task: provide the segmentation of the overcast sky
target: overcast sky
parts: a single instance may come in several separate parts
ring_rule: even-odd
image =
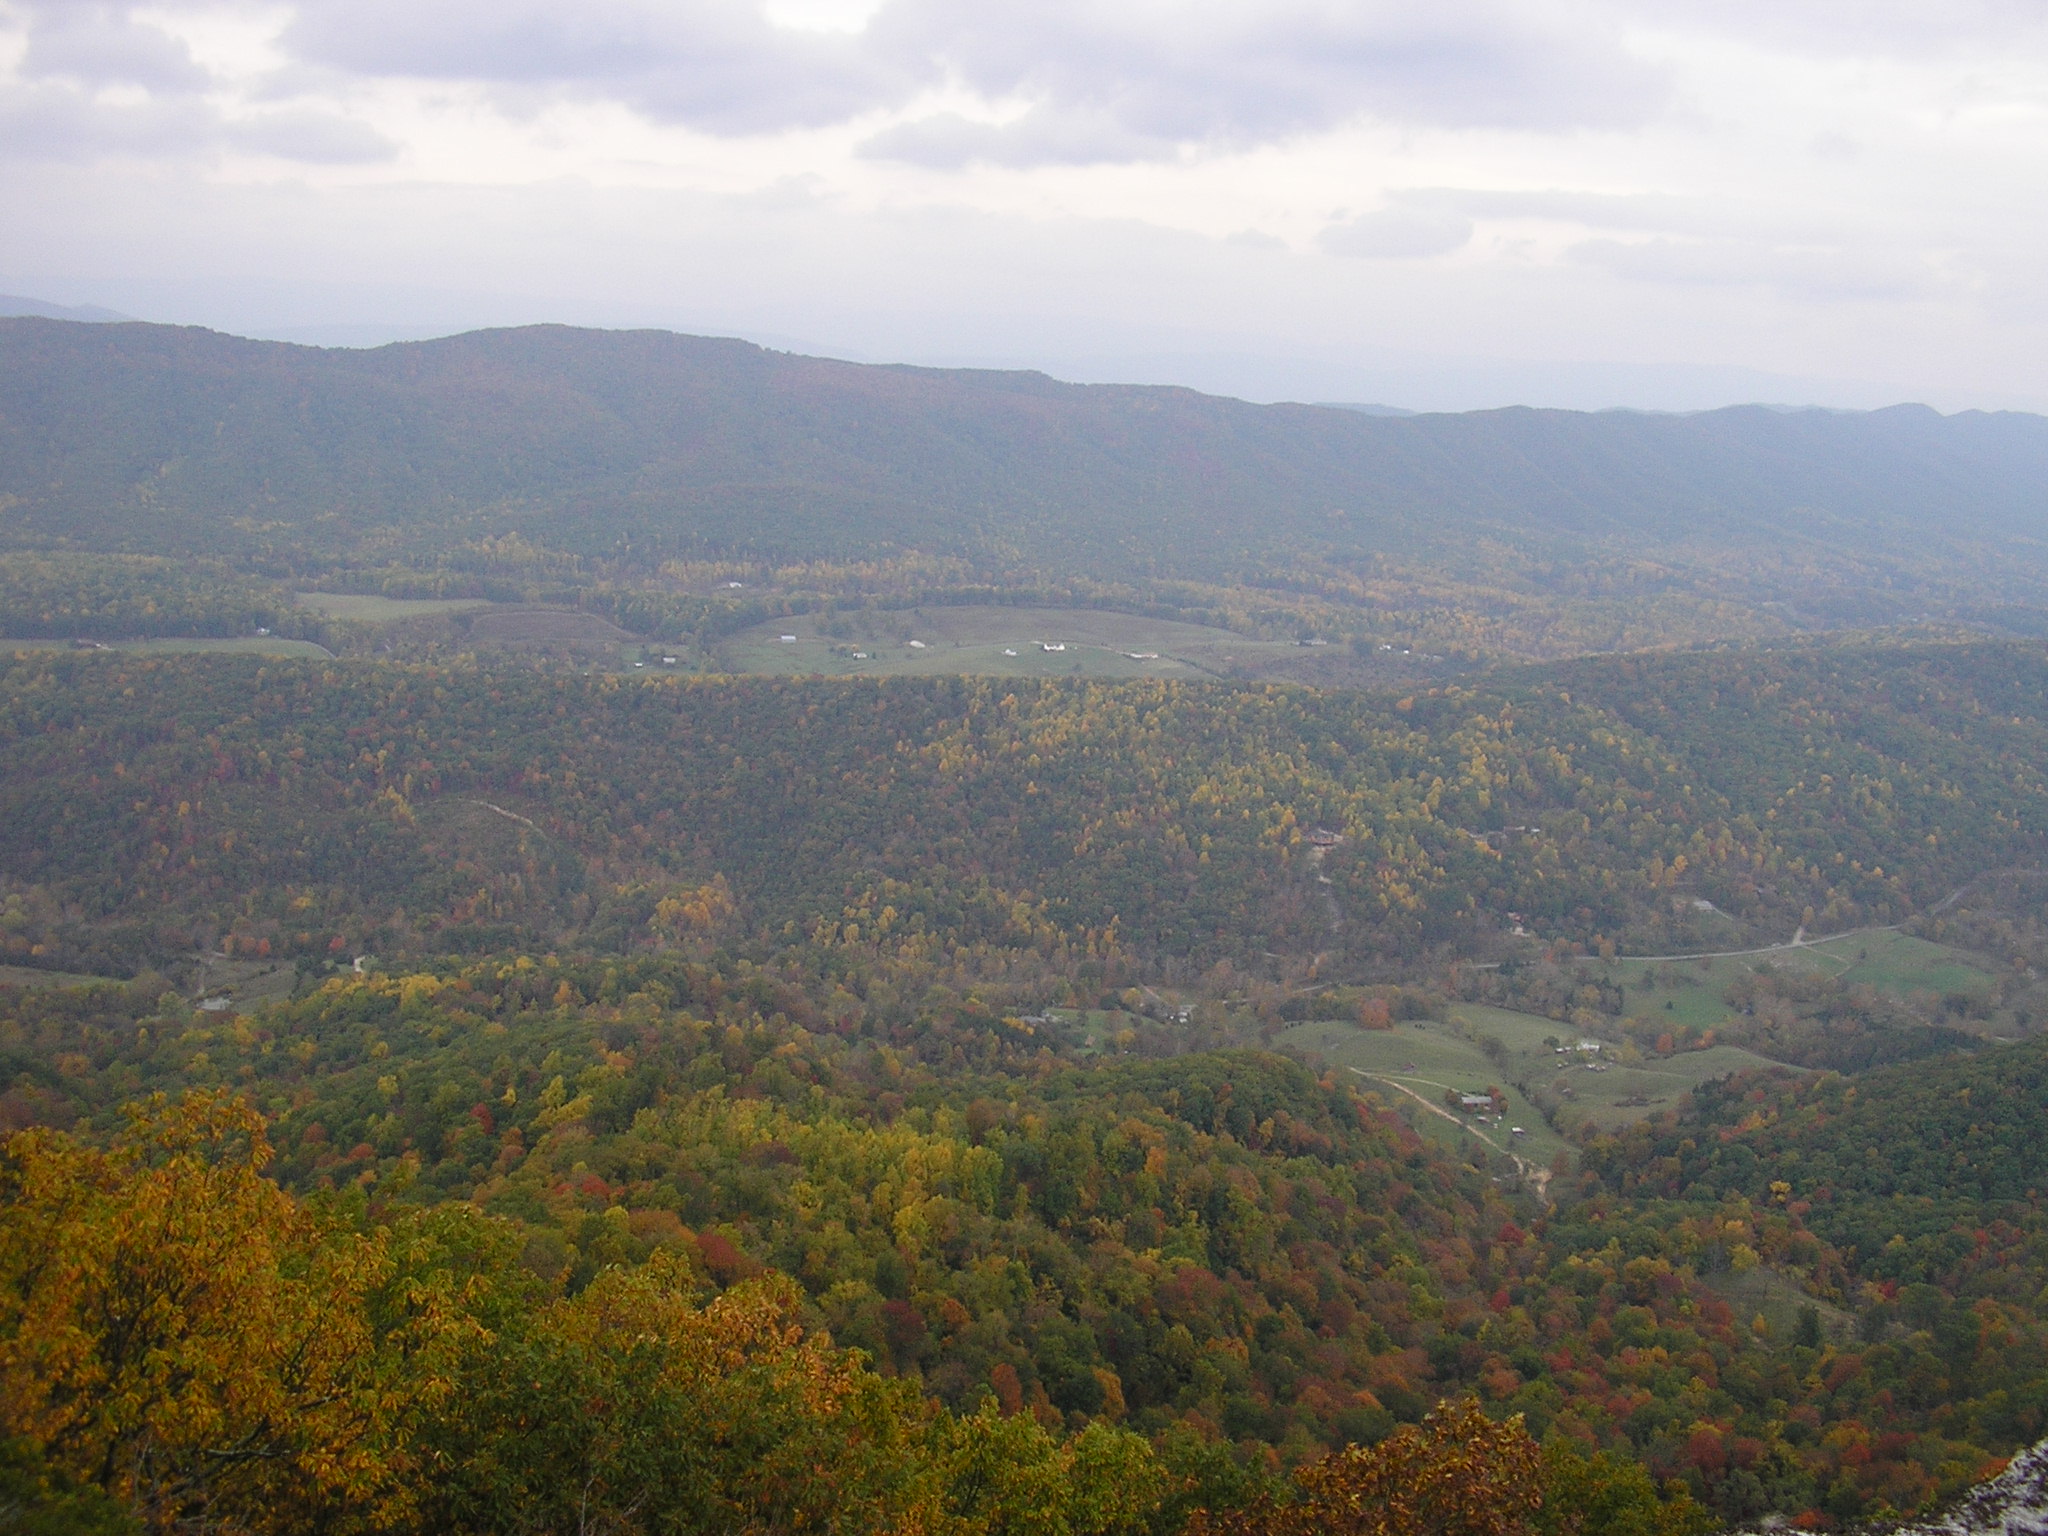
[[[0,1],[0,291],[261,335],[346,343],[541,320],[709,331],[866,359],[1037,365],[1068,377],[1184,383],[1257,398],[1374,399],[1433,409],[1521,402],[1687,408],[1739,400],[2048,409],[2048,4],[2041,0],[660,0],[284,0],[274,3]]]

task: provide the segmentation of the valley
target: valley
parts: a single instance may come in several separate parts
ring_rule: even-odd
[[[2048,654],[2038,525],[2048,442],[2036,417],[1767,411],[1387,417],[965,370],[867,368],[700,338],[542,327],[355,352],[286,347],[164,327],[0,320],[0,1481],[123,1533],[146,1465],[190,1529],[1263,1533],[1333,1471],[1484,1454],[1537,1513],[1527,1536],[1694,1536],[1782,1521],[1813,1531],[1931,1515],[2048,1433]],[[108,1321],[133,1303],[193,1369],[165,1374]]]

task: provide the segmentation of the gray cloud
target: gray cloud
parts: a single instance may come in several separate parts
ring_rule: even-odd
[[[1638,124],[1664,101],[1662,76],[1625,52],[1618,30],[1519,0],[1464,0],[1423,10],[1401,0],[1288,0],[1132,8],[1074,0],[888,0],[860,36],[787,31],[769,24],[753,0],[590,0],[572,7],[541,0],[303,0],[286,40],[303,61],[354,74],[485,81],[610,96],[661,118],[727,134],[836,122],[902,105],[919,90],[946,80],[1034,104],[1023,122],[996,129],[945,114],[876,136],[865,153],[933,165],[1068,163],[1156,158],[1187,144],[1250,145],[1360,117],[1449,126],[1564,128]]]
[[[309,163],[355,163],[391,158],[398,147],[368,126],[330,111],[284,105],[239,121],[229,121],[205,95],[215,82],[182,42],[160,26],[138,19],[134,7],[95,0],[33,0],[17,6],[26,41],[20,68],[12,78],[0,76],[0,143],[16,158],[79,160],[108,156],[162,160],[234,149]],[[108,87],[142,88],[139,96],[131,89],[108,98]]]
[[[965,6],[957,0],[897,0],[876,16],[875,41],[904,57],[935,59],[956,77],[989,94],[1025,94],[1053,108],[1097,111],[1145,139],[1257,141],[1363,117],[1436,125],[1558,128],[1639,123],[1663,101],[1663,79],[1625,51],[1615,30],[1558,18],[1558,7],[1521,9],[1502,0],[1473,0],[1427,7],[1389,0],[1357,0],[1344,6],[1305,0],[1143,9],[1079,0],[998,0]]]
[[[551,0],[304,0],[285,39],[304,61],[359,75],[469,80],[561,89],[620,100],[654,117],[733,134],[837,122],[903,98],[914,83],[860,38],[779,30],[749,0],[686,0],[680,4],[641,0],[584,0],[568,7]]]
[[[1401,201],[1410,205],[1455,210],[1475,218],[1530,219],[1573,223],[1588,227],[1642,231],[1694,231],[1725,226],[1726,210],[1709,207],[1696,198],[1656,193],[1625,194],[1593,193],[1570,190],[1517,190],[1422,188],[1401,193]]]
[[[397,155],[398,145],[366,124],[333,113],[282,108],[230,126],[224,132],[225,141],[242,150],[310,164],[360,164],[387,161]]]
[[[1666,108],[1670,83],[1626,44],[1629,26],[1687,28],[1836,54],[1942,50],[2039,37],[2048,22],[2037,0],[1698,0],[1593,0],[1577,6],[1539,0],[1160,0],[1107,6],[1099,0],[887,0],[857,36],[777,28],[753,0],[296,0],[284,41],[298,68],[327,76],[475,81],[509,88],[530,105],[554,95],[618,101],[653,118],[730,136],[832,124],[903,107],[925,89],[948,82],[1027,106],[1021,119],[994,126],[945,112],[875,134],[861,153],[939,168],[1128,162],[1172,157],[1190,146],[1243,149],[1361,119],[1416,126],[1561,132],[1641,126]],[[13,0],[28,24],[22,78],[139,85],[162,95],[203,90],[207,76],[180,43],[123,0]],[[1671,212],[1555,194],[1522,194],[1524,216],[1569,218],[1596,227],[1692,230]],[[1464,207],[1466,217],[1513,216],[1500,193],[1493,209]]]
[[[1177,152],[1173,139],[1141,135],[1099,112],[1050,110],[1040,107],[1011,123],[995,124],[974,121],[947,112],[900,125],[872,137],[859,147],[861,157],[913,163],[936,169],[956,170],[979,164],[1015,167],[1115,163],[1162,158]]]
[[[1939,5],[1920,0],[1657,0],[1655,7],[1641,5],[1642,19],[1653,24],[1686,27],[1825,57],[1881,56],[1923,59],[1931,55],[2005,47],[2022,40],[2039,40],[2048,29],[2048,13],[2034,0],[1943,0]]]
[[[1322,249],[1332,255],[1381,259],[1422,258],[1445,254],[1464,246],[1474,233],[1473,221],[1456,212],[1395,205],[1325,229],[1317,239]]]
[[[132,84],[156,91],[183,92],[203,89],[209,80],[182,42],[155,26],[136,19],[126,5],[48,1],[25,8],[29,25],[21,73],[31,79],[65,78],[92,85]]]
[[[0,85],[0,138],[9,159],[79,161],[110,155],[151,159],[184,158],[215,143],[218,133],[217,115],[195,97],[150,97],[134,103],[106,104],[68,81],[24,85]]]

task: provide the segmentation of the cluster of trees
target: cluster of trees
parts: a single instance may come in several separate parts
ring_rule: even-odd
[[[859,995],[876,978],[823,966],[807,978],[730,958],[512,959],[407,975],[338,978],[253,1015],[209,1015],[143,986],[8,994],[2,1047],[17,1082],[0,1109],[15,1124],[71,1124],[78,1135],[108,1135],[122,1103],[152,1092],[239,1091],[273,1116],[265,1169],[287,1189],[369,1232],[456,1212],[487,1221],[522,1283],[567,1303],[648,1270],[684,1269],[721,1294],[787,1277],[791,1314],[960,1421],[1028,1421],[1056,1441],[1104,1425],[1193,1458],[1252,1499],[1261,1467],[1304,1465],[1343,1445],[1378,1443],[1446,1398],[1474,1397],[1496,1421],[1519,1414],[1537,1439],[1614,1459],[1733,1522],[1776,1511],[1824,1522],[1927,1507],[2048,1430],[2048,1321],[2036,1308],[2046,1265],[2031,1195],[1997,1188],[1998,1207],[1940,1170],[1956,1161],[1934,1112],[1925,1153],[1897,1145],[1909,1074],[1864,1076],[1873,1100],[1866,1178],[1915,1179],[1910,1197],[1866,1210],[1783,1176],[1817,1157],[1795,1133],[1775,1164],[1753,1087],[1703,1102],[1734,1137],[1691,1123],[1589,1139],[1584,1171],[1552,1180],[1567,1202],[1548,1210],[1418,1137],[1388,1104],[1300,1066],[1248,1051],[1149,1060],[1089,1047],[966,994]],[[2017,1125],[2043,1052],[1968,1062]],[[1945,1077],[1927,1086],[1929,1105],[1958,1102]]]
[[[1462,1536],[1695,1536],[1711,1522],[1680,1489],[1658,1490],[1636,1466],[1559,1441],[1541,1454],[1519,1419],[1489,1420],[1470,1401],[1446,1405],[1380,1443],[1304,1464],[1294,1485],[1190,1432],[1148,1439],[1101,1416],[1076,1428],[996,1399],[955,1414],[819,1330],[787,1278],[716,1279],[698,1254],[669,1246],[638,1265],[610,1265],[570,1291],[519,1263],[517,1229],[465,1206],[371,1208],[359,1198],[295,1199],[264,1174],[271,1155],[263,1118],[224,1092],[143,1103],[104,1147],[36,1129],[0,1144],[0,1503],[12,1528],[84,1536],[150,1531],[753,1532],[929,1530],[955,1536],[1129,1536],[1173,1532],[1411,1531],[1418,1516]]]
[[[0,553],[0,637],[110,640],[135,637],[227,637],[248,635],[260,629],[295,638],[320,638],[323,626],[318,616],[296,606],[293,595],[282,587],[240,574],[221,562],[175,560],[161,557],[12,551]]]

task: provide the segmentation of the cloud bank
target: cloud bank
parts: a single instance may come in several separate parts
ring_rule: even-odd
[[[332,257],[373,285],[404,288],[425,258],[496,278],[544,319],[603,295],[620,320],[663,314],[740,324],[799,313],[813,332],[853,335],[896,303],[894,274],[977,262],[1005,276],[961,313],[1025,356],[1049,315],[1097,329],[1103,315],[1279,355],[1343,343],[1586,360],[1923,380],[1996,402],[2026,395],[2048,308],[2037,279],[2048,241],[2037,185],[2048,173],[2048,13],[2032,0],[1463,0],[1129,0],[467,0],[0,0],[0,194],[34,213],[0,229],[0,284],[66,287],[52,298],[133,304],[148,282],[226,280],[278,295],[279,323],[319,320],[311,272]],[[667,272],[620,277],[620,249],[561,219],[580,187],[640,210],[619,238],[675,253]],[[841,251],[914,215],[931,243],[856,277]],[[1185,267],[1132,290],[1119,270],[1133,224],[1174,236],[1151,246]],[[225,190],[267,239],[232,247],[196,211]],[[801,249],[753,250],[757,213],[802,209]],[[1252,289],[1218,295],[1193,253],[1214,244]],[[1007,231],[996,265],[963,224]],[[416,213],[396,225],[363,211],[403,197]],[[470,192],[505,217],[487,238]],[[298,252],[292,231],[319,227],[326,245]]]

